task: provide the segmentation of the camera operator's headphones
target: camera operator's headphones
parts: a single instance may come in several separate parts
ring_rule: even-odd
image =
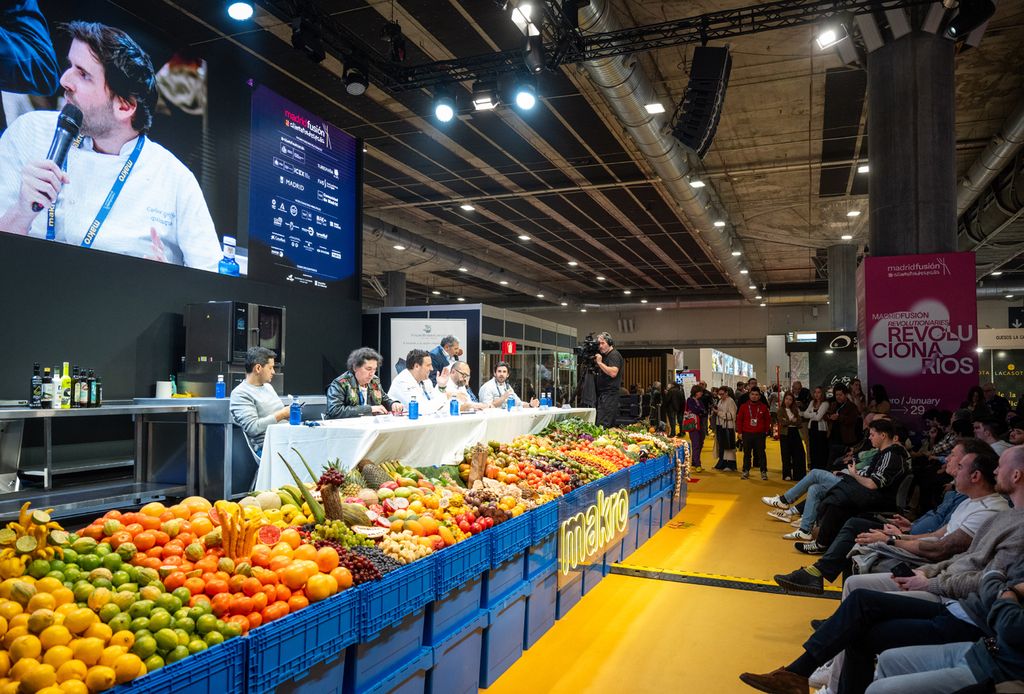
[[[603,338],[609,346],[614,346],[614,341],[611,335],[607,332],[602,332],[597,335],[598,338]]]

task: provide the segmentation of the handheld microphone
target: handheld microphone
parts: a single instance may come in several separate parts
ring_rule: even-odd
[[[59,167],[63,166],[72,143],[79,133],[83,118],[81,110],[72,104],[66,103],[59,115],[56,128],[46,159],[52,161]],[[39,213],[44,207],[35,201],[32,205],[32,210]]]

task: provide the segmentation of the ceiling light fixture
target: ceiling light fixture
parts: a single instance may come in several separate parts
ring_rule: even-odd
[[[656,307],[656,311],[662,311],[663,309],[663,308],[659,306],[660,307]]]
[[[541,73],[545,68],[545,51],[542,37],[539,34],[535,35],[531,33],[525,40],[525,45],[523,57],[524,63],[528,71],[535,75]]]
[[[722,220],[717,220],[713,222],[713,224],[716,228],[722,228],[726,226],[726,222]]]
[[[531,240],[531,237],[527,235],[523,234],[519,235],[518,234],[518,239],[522,241],[527,241]]]
[[[1003,271],[994,271],[990,273],[991,276],[996,277],[1001,276],[1003,273]]]
[[[509,283],[509,282],[505,280],[502,280],[498,283],[501,285],[508,285]]]
[[[228,7],[228,14],[233,20],[240,21],[244,21],[249,19],[253,16],[254,10],[253,6],[251,2],[231,2]]]
[[[826,349],[824,353],[830,355],[834,353],[835,352],[831,349]]]
[[[757,289],[756,285],[752,284],[747,287],[752,290],[753,290]]]
[[[468,203],[464,203],[460,205],[460,209],[464,211],[470,212],[475,210],[475,208],[472,204]]]
[[[849,210],[846,216],[849,217],[856,217],[860,216],[861,212],[860,210]]]
[[[354,96],[361,96],[367,91],[369,84],[365,70],[359,67],[353,66],[347,66],[344,71],[343,76],[343,81],[347,94]]]
[[[830,26],[825,28],[816,36],[815,40],[820,50],[826,50],[837,44],[847,36],[846,28],[841,24],[837,26]]]
[[[586,307],[585,308],[580,309],[581,314],[582,313],[586,313],[587,311]]]
[[[603,276],[599,275],[595,278],[599,281],[604,281],[606,278]]]
[[[853,239],[853,236],[849,234],[845,234],[841,236],[841,240],[848,241]]]
[[[625,290],[623,290],[624,295],[629,295],[631,294],[631,290],[627,289]]]
[[[534,8],[531,2],[523,2],[511,1],[505,4],[506,10],[511,5],[511,18],[516,27],[526,36],[533,34],[539,34],[539,30],[533,22],[533,14]]]
[[[689,180],[689,186],[695,189],[698,189],[706,187],[706,183],[701,180],[697,179]]]
[[[985,348],[979,347],[978,347],[974,350],[978,353],[983,353],[984,349]]]
[[[648,300],[646,299],[641,299],[640,303],[644,304],[648,303]]]
[[[665,109],[664,105],[659,102],[653,102],[651,103],[645,104],[644,108],[649,114],[653,115],[658,114],[665,113],[666,109]]]
[[[1004,297],[1007,299],[1013,299],[1014,297],[1014,295],[1012,294],[1008,294]]]
[[[569,305],[568,304],[567,302],[566,302],[561,302],[560,305],[564,307]]]
[[[515,89],[514,101],[519,109],[524,110],[530,110],[536,106],[536,89],[533,84],[524,81],[518,84]]]
[[[578,262],[573,260],[567,262],[567,264],[572,267],[574,267],[578,266]]]
[[[757,300],[761,300],[763,298],[762,295],[758,294],[760,295],[756,295],[755,298]]]
[[[459,266],[458,271],[463,272],[468,272],[468,268],[464,267],[460,267]]]
[[[734,257],[738,257],[743,253],[739,250],[732,250],[730,254]]]
[[[446,123],[451,121],[455,114],[455,102],[453,98],[446,94],[441,94],[435,99],[434,108],[435,117],[442,123]]]
[[[746,275],[750,272],[749,271],[748,269],[741,269],[739,274]]]
[[[768,305],[764,302],[761,302],[760,305],[760,307],[765,307]]]
[[[499,101],[496,82],[490,81],[479,80],[473,85],[472,96],[472,101],[475,110],[480,111],[494,109],[498,105]]]
[[[438,290],[432,290],[431,294],[432,293],[434,295],[441,295],[441,292]]]
[[[858,174],[865,174],[869,173],[869,164],[865,163],[858,166],[857,171]]]
[[[544,294],[543,293],[539,293],[535,295],[537,296],[535,297],[540,298],[544,298]]]
[[[457,300],[459,302],[464,302],[466,299],[462,297],[458,297]]]
[[[996,9],[993,0],[961,0],[958,9],[958,13],[950,22],[945,31],[945,37],[954,40],[960,40],[981,26],[991,18]]]
[[[406,250],[406,246],[399,244],[395,244],[394,246],[393,244],[393,249],[400,251],[402,251]]]

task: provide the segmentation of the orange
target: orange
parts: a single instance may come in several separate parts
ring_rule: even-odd
[[[188,589],[193,596],[203,593],[205,588],[205,583],[200,577],[190,577],[192,578],[187,578],[183,585]]]
[[[275,586],[276,601],[281,602],[286,602],[291,596],[292,592],[290,588],[283,583]]]
[[[425,530],[423,525],[418,521],[412,520],[408,520],[404,522],[404,530],[408,530],[412,531],[415,536],[419,536],[421,537],[425,535]]]
[[[225,592],[212,596],[211,605],[214,615],[221,617],[229,611],[232,599],[230,593]]]
[[[294,548],[293,557],[296,560],[315,560],[317,555],[317,550],[313,545],[307,544],[301,544],[296,548]]]
[[[249,623],[250,629],[256,628],[262,624],[263,618],[260,612],[255,611],[246,616]]]
[[[252,612],[254,607],[253,600],[252,598],[243,594],[238,594],[231,597],[229,610],[232,615],[246,615]]]
[[[195,516],[191,522],[191,529],[193,534],[198,537],[204,536],[213,530],[213,524],[209,519],[208,515],[204,513]]]
[[[318,573],[308,579],[305,590],[308,597],[311,602],[317,602],[326,598],[336,593],[339,587],[337,581],[328,574],[320,574]]]
[[[287,602],[290,612],[294,612],[307,607],[311,602],[300,592],[292,595]]]
[[[303,587],[309,577],[305,566],[297,563],[292,563],[282,569],[278,572],[283,583],[291,590],[297,590]]]
[[[281,542],[287,543],[293,550],[301,544],[301,537],[298,531],[292,528],[288,528],[281,532]]]
[[[186,498],[181,501],[181,504],[190,508],[195,512],[207,512],[213,507],[210,501],[200,496],[192,496]]]
[[[176,504],[169,509],[175,518],[183,519],[187,519],[191,516],[191,512],[190,508],[184,505],[180,504]]]
[[[339,556],[336,550],[332,547],[328,546],[324,546],[317,550],[315,560],[320,572],[329,573],[339,565]]]
[[[279,601],[265,607],[262,613],[263,623],[282,618],[290,612],[287,603]]]
[[[153,517],[158,517],[167,509],[161,502],[150,502],[143,506],[139,511],[142,515]]]
[[[259,567],[268,567],[271,559],[271,549],[265,545],[260,544],[255,546],[250,556],[251,565]]]
[[[270,570],[278,573],[288,566],[292,564],[292,558],[284,555],[278,555],[271,558],[269,565]]]
[[[252,597],[261,590],[262,586],[258,578],[253,577],[246,577],[242,585],[242,592],[247,596]]]
[[[330,576],[335,579],[339,590],[344,590],[353,586],[353,578],[349,569],[343,566],[339,566],[330,572]]]

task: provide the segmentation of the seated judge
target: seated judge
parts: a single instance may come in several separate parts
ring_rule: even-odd
[[[382,360],[380,353],[368,347],[361,347],[351,352],[347,361],[347,371],[333,380],[327,390],[327,405],[326,418],[331,419],[387,414],[388,412],[401,413],[404,409],[402,403],[394,401],[383,391],[377,371]]]
[[[492,379],[483,384],[480,389],[480,400],[500,408],[506,407],[507,400],[510,396],[514,399],[516,406],[521,405],[525,407],[535,407],[539,406],[539,399],[533,398],[528,404],[523,402],[515,392],[513,386],[508,383],[509,369],[507,362],[501,361],[495,365]]]
[[[460,402],[460,411],[469,411],[494,407],[489,403],[481,402],[470,386],[471,367],[466,362],[457,362],[452,368],[450,374],[451,383],[445,391]]]
[[[429,352],[432,364],[430,376],[431,383],[437,384],[438,375],[445,366],[452,366],[456,363],[461,352],[458,339],[452,335],[448,335],[441,339],[441,343]]]
[[[431,354],[424,350],[412,349],[406,357],[406,368],[396,376],[387,394],[390,399],[401,403],[406,409],[414,397],[419,404],[419,414],[424,415],[440,411],[448,406],[448,396],[445,391],[449,381],[449,367],[443,367],[437,378],[437,385],[432,384],[429,377],[432,370]]]
[[[275,375],[275,365],[276,353],[264,347],[254,347],[247,350],[245,361],[246,378],[233,388],[230,396],[229,409],[233,422],[241,427],[256,457],[260,457],[267,428],[271,425],[288,419],[290,407],[284,405],[271,383]]]

